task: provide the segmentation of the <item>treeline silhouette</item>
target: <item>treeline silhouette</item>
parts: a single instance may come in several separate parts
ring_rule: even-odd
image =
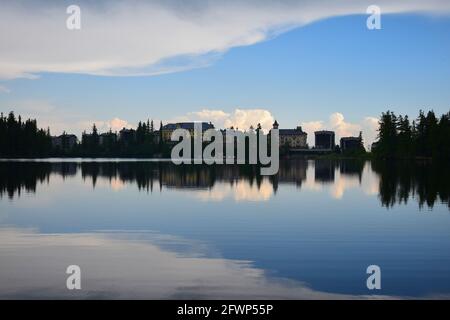
[[[407,115],[396,115],[394,112],[388,111],[382,114],[379,123],[379,141],[373,145],[372,151],[377,158],[411,158],[422,157],[431,158],[450,159],[450,112],[442,115],[438,119],[433,111],[429,111],[426,115],[423,111],[420,111],[419,116],[411,122]]]
[[[428,160],[409,161],[405,160],[381,161],[372,161],[372,169],[379,174],[380,179],[379,188],[379,198],[383,206],[388,207],[392,207],[396,204],[407,203],[411,199],[415,199],[421,208],[426,205],[427,207],[432,208],[436,202],[446,203],[450,207],[450,168],[447,162],[437,160],[432,162]]]
[[[125,133],[123,139],[118,139],[118,134],[112,131],[102,134],[99,133],[95,124],[94,124],[90,133],[83,132],[81,142],[79,143],[70,143],[71,136],[65,132],[60,136],[61,142],[57,145],[53,145],[50,128],[45,129],[39,129],[35,119],[28,119],[24,122],[21,116],[16,117],[13,111],[6,116],[1,112],[0,119],[0,158],[31,158],[54,157],[141,157],[166,156],[170,155],[170,146],[163,143],[160,135],[162,130],[156,131],[154,128],[153,121],[139,122],[137,129],[127,131],[128,135]],[[163,124],[160,123],[160,130]]]
[[[100,134],[95,124],[89,133],[83,132],[81,142],[73,141],[75,137],[64,132],[59,138],[60,140],[57,144],[50,133],[50,129],[39,129],[36,120],[29,119],[24,122],[20,116],[16,117],[11,111],[6,118],[3,114],[0,115],[0,158],[67,157],[133,157],[137,158],[152,157],[170,157],[170,150],[174,144],[164,142],[161,135],[162,121],[159,126],[159,130],[155,130],[153,120],[140,121],[136,129],[120,131],[120,135],[111,131]],[[442,115],[438,118],[432,110],[425,114],[422,110],[416,119],[411,122],[408,116],[397,115],[393,112],[387,111],[381,115],[378,131],[378,141],[372,145],[372,152],[376,158],[382,159],[415,158],[429,158],[450,159],[450,112]],[[246,140],[246,157],[248,146]]]
[[[0,157],[39,157],[51,155],[52,151],[51,137],[49,130],[38,129],[36,121],[29,119],[23,122],[20,116],[16,118],[13,112],[10,112],[6,118],[1,112],[0,117]]]
[[[80,142],[75,135],[64,132],[58,137],[51,136],[50,127],[46,130],[38,129],[36,120],[29,119],[23,122],[20,115],[16,120],[14,112],[10,112],[8,117],[1,116],[0,137],[0,158],[33,158],[56,157],[77,157],[100,158],[115,157],[122,158],[169,158],[174,142],[164,140],[162,136],[163,122],[159,123],[159,130],[155,129],[153,120],[141,121],[135,129],[123,129],[119,133],[110,131],[101,134],[94,123],[89,133],[84,130]],[[248,162],[250,145],[248,136],[245,140],[245,158]],[[237,143],[235,140],[234,149],[236,155],[237,149]],[[270,139],[268,139],[268,149],[270,152]],[[223,144],[224,153],[227,145]],[[190,144],[194,144],[193,137]],[[256,133],[262,128],[258,127]],[[208,144],[204,143],[203,148]]]
[[[81,143],[76,145],[72,148],[61,148],[54,150],[56,154],[67,156],[96,157],[152,157],[156,155],[161,156],[170,156],[170,147],[163,142],[161,135],[162,122],[161,121],[159,131],[155,131],[153,120],[145,121],[140,121],[135,130],[125,130],[120,139],[118,135],[110,130],[108,133],[99,134],[96,125],[94,124],[90,133],[83,132],[82,136]]]

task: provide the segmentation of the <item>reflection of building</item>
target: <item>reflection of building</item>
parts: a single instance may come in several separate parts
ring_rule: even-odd
[[[52,145],[54,148],[58,148],[62,150],[69,150],[71,149],[77,144],[78,140],[76,136],[77,135],[69,134],[64,134],[57,137],[52,137],[51,142],[52,140]]]
[[[305,179],[306,181],[307,175],[308,161],[300,159],[291,160],[287,161],[281,160],[280,165],[279,171],[277,177],[277,182],[282,183],[293,183],[300,186]]]
[[[341,175],[350,176],[357,176],[361,181],[362,177],[362,173],[364,168],[365,162],[366,161],[357,160],[355,159],[351,160],[349,159],[345,161],[341,161],[339,164],[340,173]]]
[[[362,141],[362,137],[360,136],[358,137],[344,137],[340,139],[340,148],[342,152],[351,151],[360,150],[363,148]]]
[[[60,174],[63,177],[75,176],[77,173],[78,165],[77,163],[69,162],[62,162],[60,163],[52,163],[51,166],[51,172]]]
[[[193,136],[196,122],[181,122],[179,123],[173,123],[167,124],[162,127],[162,137],[163,141],[170,141],[172,132],[176,130],[177,129],[183,129],[188,130],[191,136]],[[199,124],[201,124],[202,132],[204,132],[209,129],[214,129],[214,125],[211,123],[203,122]]]
[[[285,146],[292,148],[307,148],[307,133],[303,131],[301,127],[299,125],[297,128],[293,129],[279,129],[279,137],[280,147]],[[277,121],[275,121],[273,125],[273,129],[278,129],[279,125]]]
[[[327,149],[329,150],[334,149],[335,145],[335,133],[332,131],[327,131],[324,130],[320,131],[316,131],[315,134],[315,148],[318,149]]]
[[[327,160],[316,160],[315,163],[315,181],[318,182],[322,182],[326,183],[329,182],[333,182],[335,179],[335,162]]]

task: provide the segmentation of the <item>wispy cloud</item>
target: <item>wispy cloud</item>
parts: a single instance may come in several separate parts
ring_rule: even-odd
[[[93,2],[85,0],[76,1],[81,8],[82,30],[70,32],[66,27],[66,2],[33,1],[19,1],[3,3],[0,13],[0,78],[8,79],[20,77],[33,78],[44,72],[77,73],[120,76],[139,75],[150,75],[181,71],[210,65],[225,52],[234,47],[251,45],[271,38],[290,29],[330,17],[354,14],[366,14],[366,9],[373,1],[327,0],[323,1],[303,0],[282,0],[278,1],[258,0],[211,1],[203,0],[192,0],[187,3],[179,1],[102,1]],[[446,0],[408,0],[377,0],[383,13],[422,12],[449,13],[450,2]]]

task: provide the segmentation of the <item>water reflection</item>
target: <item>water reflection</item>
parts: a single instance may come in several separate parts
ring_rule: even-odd
[[[25,162],[0,162],[0,197],[6,196],[12,199],[20,196],[23,192],[34,193],[39,183],[50,183],[51,175],[58,175],[64,179],[81,175],[83,180],[91,183],[94,189],[100,180],[107,181],[113,190],[119,191],[127,184],[134,184],[142,191],[152,192],[156,189],[187,189],[195,192],[194,196],[203,201],[219,201],[230,197],[237,201],[265,201],[276,195],[280,184],[294,185],[299,192],[303,188],[309,190],[322,191],[324,186],[329,186],[331,195],[335,199],[342,198],[346,189],[362,188],[367,195],[378,194],[382,206],[391,207],[397,204],[405,204],[411,199],[416,199],[421,207],[425,206],[432,208],[436,202],[449,204],[450,190],[450,168],[444,164],[424,162],[368,162],[357,160],[334,161],[330,160],[307,161],[298,159],[281,161],[279,173],[275,176],[265,177],[259,175],[259,169],[255,166],[176,166],[168,162]]]
[[[381,265],[383,272],[383,289],[376,295],[429,297],[450,293],[450,217],[448,213],[449,169],[438,163],[374,163],[364,161],[292,160],[282,162],[277,176],[261,177],[256,166],[175,166],[168,162],[134,161],[55,161],[35,162],[0,162],[0,297],[161,298],[175,297],[208,298],[325,298],[358,297],[374,293],[367,290],[365,269],[371,264]],[[82,292],[66,292],[64,269],[70,264],[80,264],[88,279]],[[434,214],[419,214],[419,205],[430,208]]]
[[[0,255],[2,259],[2,268],[0,268],[0,298],[41,299],[57,298],[122,299],[337,299],[368,298],[369,296],[332,293],[317,291],[298,281],[269,277],[265,271],[254,266],[251,261],[225,259],[221,257],[209,257],[207,246],[201,243],[178,237],[149,232],[124,232],[61,234],[40,234],[31,229],[0,228]],[[70,291],[65,288],[66,276],[63,270],[75,262],[80,266],[82,274],[81,290]]]
[[[374,170],[380,176],[379,193],[380,200],[383,206],[391,207],[396,204],[407,203],[410,199],[414,199],[418,201],[420,207],[426,206],[431,209],[437,202],[445,203],[450,207],[450,167],[447,163],[424,161],[413,162],[403,161],[395,161],[393,162],[374,162],[372,166]]]

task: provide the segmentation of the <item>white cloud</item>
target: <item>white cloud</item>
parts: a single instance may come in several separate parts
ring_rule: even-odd
[[[0,14],[0,78],[8,79],[20,77],[32,78],[43,72],[81,73],[99,75],[149,75],[180,71],[192,68],[208,66],[230,48],[251,45],[268,39],[293,28],[330,17],[354,14],[366,14],[366,9],[372,1],[326,0],[322,1],[304,0],[292,1],[247,0],[219,1],[192,0],[187,3],[176,1],[95,1],[79,0],[77,4],[81,7],[82,30],[70,32],[66,27],[66,2],[32,1],[18,1],[2,3]],[[408,0],[378,0],[377,5],[381,7],[382,13],[425,12],[448,13],[450,9],[450,2],[446,0]]]
[[[131,128],[134,126],[127,121],[116,117],[111,120],[107,121],[97,120],[99,121],[88,120],[90,121],[84,121],[81,123],[82,127],[86,128],[90,128],[95,122],[95,124],[97,128],[100,132],[105,132],[110,130],[115,131],[119,131],[123,129],[124,128]]]
[[[379,125],[378,121],[379,122],[378,118],[374,117],[367,117],[363,120],[362,125],[362,129],[364,133],[364,137],[366,145],[371,143],[377,140],[378,130],[377,132]]]
[[[259,122],[264,130],[269,130],[272,126],[274,122],[274,118],[270,111],[263,109],[236,109],[230,113],[220,110],[205,109],[195,112],[191,112],[183,116],[173,119],[174,122],[183,121],[210,121],[218,128],[230,128],[231,126],[242,130],[246,130],[250,128],[250,126],[256,127]]]
[[[310,146],[313,146],[314,140],[314,132],[320,130],[324,129],[325,126],[323,121],[311,121],[309,122],[302,122],[301,124],[303,131],[307,132],[308,134],[308,142]]]
[[[343,114],[336,112],[331,115],[329,121],[331,128],[335,131],[337,135],[341,137],[348,136],[353,136],[358,135],[361,130],[361,126],[359,124],[355,124],[351,123],[345,121]]]
[[[336,141],[338,142],[341,137],[352,136],[358,136],[361,130],[363,134],[364,144],[367,146],[376,140],[378,124],[378,119],[374,117],[365,117],[362,121],[355,123],[347,122],[343,114],[338,112],[336,112],[330,115],[328,122],[318,121],[304,122],[301,124],[304,131],[308,132],[308,142],[311,146],[314,145],[314,131],[321,130],[333,130],[336,134]]]

